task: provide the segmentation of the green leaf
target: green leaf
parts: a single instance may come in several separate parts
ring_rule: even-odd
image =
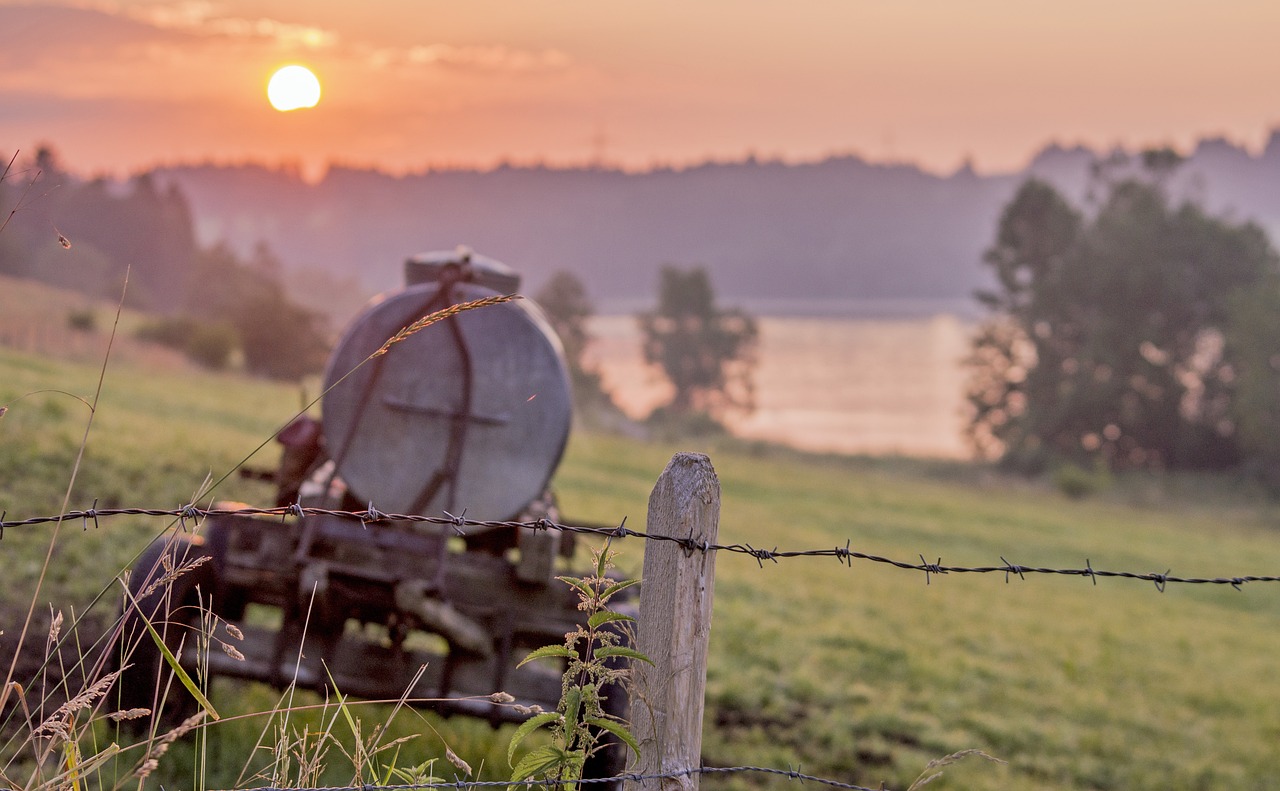
[[[638,742],[625,726],[620,722],[612,720],[597,718],[588,718],[584,722],[589,725],[605,730],[614,735],[626,744],[638,756],[640,752]]]
[[[595,590],[584,580],[579,578],[564,576],[560,576],[555,578],[570,585],[577,589],[588,598],[594,598],[596,594]]]
[[[564,729],[566,746],[572,746],[578,725],[578,720],[583,696],[582,689],[572,685],[564,694]]]
[[[653,661],[648,657],[642,653],[630,648],[622,646],[603,646],[595,649],[594,654],[595,658],[622,657],[645,662],[651,665],[654,665]]]
[[[547,657],[572,658],[577,654],[563,645],[549,645],[537,649],[530,653],[521,661],[517,667],[519,667],[533,660]]]
[[[602,624],[621,621],[636,622],[636,618],[620,613],[606,610],[592,614],[588,620],[588,627],[592,629],[597,629]]]
[[[597,578],[603,578],[610,558],[611,552],[607,544],[606,546],[600,549],[598,557],[596,574]]]
[[[559,721],[561,716],[558,712],[543,712],[532,717],[520,725],[513,734],[508,749],[508,764],[510,764],[518,745],[530,734],[544,726]]]
[[[536,776],[550,774],[559,768],[567,765],[567,755],[559,747],[552,745],[545,745],[530,752],[514,767],[510,782],[518,782]]]
[[[630,579],[621,581],[606,588],[600,595],[601,600],[606,600],[611,597],[617,592],[635,585],[640,584],[641,579]]]
[[[125,594],[131,604],[137,612],[140,619],[175,676],[213,720],[219,720],[220,716],[196,684],[181,666],[177,659],[159,634],[145,616],[133,595],[124,587]]]

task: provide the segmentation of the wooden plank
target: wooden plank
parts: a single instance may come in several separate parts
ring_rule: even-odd
[[[676,772],[699,768],[705,691],[707,652],[711,626],[715,552],[691,551],[672,541],[646,541],[637,645],[655,664],[634,663],[631,702],[632,732],[640,743],[640,758],[630,771],[640,775]],[[650,494],[647,527],[648,534],[683,539],[699,544],[716,543],[721,493],[718,479],[707,455],[680,452],[672,458]],[[697,791],[698,774],[667,780],[627,781],[625,791]]]

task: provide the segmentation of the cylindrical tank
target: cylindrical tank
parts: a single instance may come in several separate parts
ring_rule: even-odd
[[[506,265],[461,249],[417,255],[406,261],[406,287],[376,297],[348,328],[332,354],[324,378],[322,417],[327,451],[353,497],[385,513],[452,514],[478,520],[509,520],[544,492],[565,448],[571,421],[571,393],[562,346],[540,309],[527,298],[474,309],[435,323],[392,345],[384,356],[370,357],[392,336],[427,315],[456,304],[518,290],[519,276]]]

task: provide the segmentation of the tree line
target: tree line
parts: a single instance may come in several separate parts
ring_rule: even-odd
[[[970,434],[977,450],[1010,468],[1036,474],[1062,464],[1112,469],[1145,468],[1178,470],[1248,468],[1280,484],[1280,260],[1261,227],[1210,215],[1193,201],[1174,199],[1166,185],[1181,161],[1174,151],[1159,148],[1138,157],[1098,163],[1093,172],[1093,199],[1083,208],[1072,206],[1051,184],[1028,180],[1005,208],[985,259],[996,285],[977,296],[990,313],[975,337],[969,362],[973,376],[968,398],[972,411]]]
[[[0,183],[0,204],[11,212],[0,239],[0,274],[34,279],[101,298],[119,299],[128,275],[127,305],[156,315],[139,332],[146,339],[176,347],[209,367],[224,367],[237,355],[251,374],[291,380],[322,369],[327,356],[328,330],[322,314],[290,299],[282,280],[282,267],[269,248],[262,244],[246,261],[221,244],[202,248],[196,240],[194,219],[186,199],[176,187],[161,189],[149,175],[138,176],[122,187],[102,178],[82,180],[63,170],[51,148],[41,148],[29,161],[15,162]]]
[[[121,186],[102,178],[83,180],[67,172],[47,146],[25,161],[15,162],[0,180],[0,205],[12,211],[0,237],[0,274],[35,279],[96,297],[117,299],[128,275],[128,305],[154,315],[138,330],[141,338],[180,349],[199,364],[220,369],[239,357],[248,373],[289,380],[322,370],[326,361],[331,330],[321,313],[292,299],[285,288],[283,266],[269,247],[260,243],[249,257],[242,257],[224,244],[201,246],[196,239],[194,218],[186,198],[175,185],[163,189],[146,173]],[[655,417],[688,425],[692,415],[713,429],[725,411],[752,407],[751,376],[757,332],[754,320],[741,311],[718,307],[705,267],[663,267],[656,308],[637,317],[644,335],[644,358],[665,374],[672,384],[673,400]],[[612,408],[597,373],[582,362],[589,340],[586,323],[594,312],[584,284],[575,274],[557,272],[537,295],[564,344],[577,401],[587,410]]]

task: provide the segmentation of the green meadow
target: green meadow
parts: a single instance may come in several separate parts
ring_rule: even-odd
[[[931,789],[1280,789],[1280,673],[1280,585],[1196,586],[1047,575],[926,574],[865,561],[802,557],[771,562],[728,552],[718,554],[702,755],[705,765],[788,768],[859,785],[906,789],[932,760],[963,750],[981,750],[1004,764],[971,757],[947,767]],[[782,550],[844,548],[904,561],[966,566],[1024,565],[1212,577],[1280,574],[1280,510],[1262,494],[1235,479],[1191,476],[1124,476],[1088,500],[1068,500],[1046,483],[1004,477],[984,466],[947,462],[806,455],[771,446],[723,440],[647,443],[579,430],[554,481],[567,521],[643,524],[649,490],[674,451],[708,453],[723,489],[719,542]],[[267,440],[315,391],[202,371],[149,355],[123,338],[108,365],[68,506],[176,508],[221,479],[211,496],[270,506],[271,490],[232,474],[238,464],[269,468],[276,449]],[[58,512],[88,423],[102,362],[0,348],[0,507],[11,521]],[[347,738],[349,725],[312,695],[280,736],[281,701],[266,687],[218,681],[212,699],[230,722],[212,724],[170,749],[149,782],[169,789],[265,785],[252,772],[274,765],[307,734],[331,727]],[[84,618],[77,640],[84,655],[119,606],[115,578],[152,537],[176,526],[153,516],[61,525],[28,640],[41,654],[52,612]],[[478,722],[402,712],[379,738],[413,737],[396,748],[393,761],[402,766],[441,756],[446,744],[486,779],[505,778],[507,733]],[[6,578],[0,597],[0,627],[7,666],[55,527],[8,527],[0,543]],[[291,763],[294,781],[345,785],[352,765],[335,745],[314,775]],[[776,787],[792,781],[753,775],[704,778],[707,787]],[[617,543],[624,570],[639,570],[644,543],[631,538]],[[86,755],[123,736],[103,724],[89,732]],[[24,764],[20,737],[11,737],[4,753],[10,780]],[[388,709],[352,707],[367,737]],[[19,679],[31,701],[48,673]],[[110,316],[105,314],[92,340],[105,351]],[[439,759],[434,773],[453,780],[453,767]],[[131,766],[141,748],[129,748],[117,766]],[[94,780],[109,788],[118,782],[108,772]],[[254,748],[265,727],[268,747]]]

